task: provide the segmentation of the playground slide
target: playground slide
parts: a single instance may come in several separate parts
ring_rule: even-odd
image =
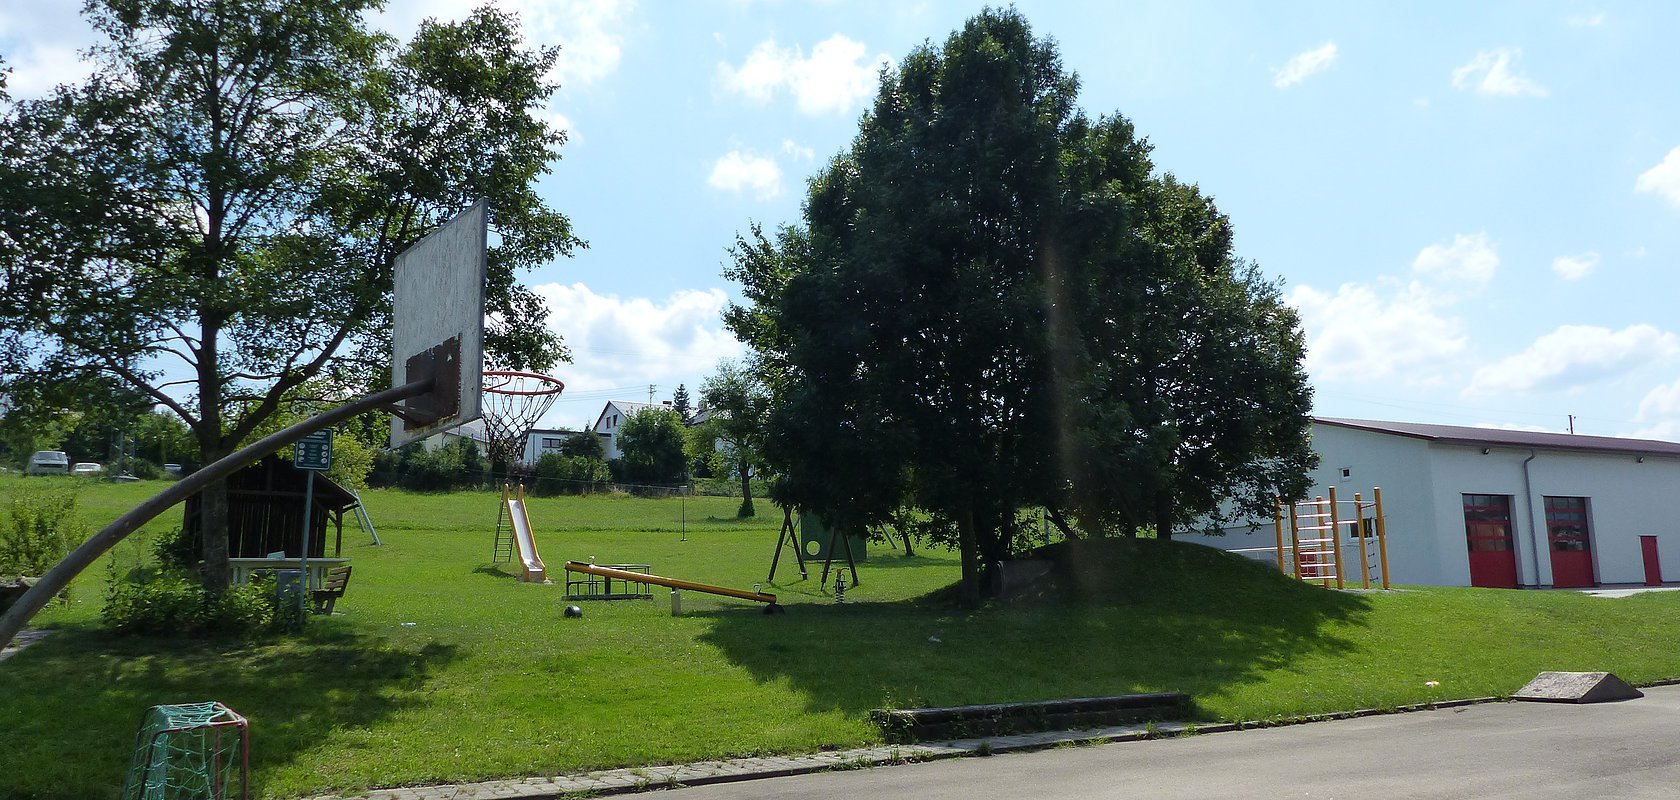
[[[525,507],[523,497],[508,497],[507,501],[512,530],[519,560],[524,569],[522,581],[544,583],[546,579],[545,567],[538,554]]]

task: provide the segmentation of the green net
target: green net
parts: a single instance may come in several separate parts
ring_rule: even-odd
[[[245,719],[219,702],[153,706],[143,716],[120,800],[218,800],[247,797],[247,729]]]

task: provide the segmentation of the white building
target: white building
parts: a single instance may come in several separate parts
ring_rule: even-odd
[[[522,463],[533,466],[542,455],[553,452],[560,452],[565,439],[573,435],[576,431],[564,429],[533,428],[526,436],[521,457]]]
[[[1322,457],[1311,493],[1325,496],[1334,485],[1342,502],[1361,491],[1369,503],[1371,487],[1382,487],[1390,570],[1393,583],[1454,586],[1521,587],[1570,587],[1680,580],[1680,444],[1662,441],[1347,419],[1315,418],[1312,430],[1313,449]],[[1262,520],[1257,530],[1234,526],[1223,536],[1182,535],[1178,538],[1227,549],[1269,548],[1276,544],[1272,520]],[[1350,524],[1343,533],[1344,554],[1357,545]]]
[[[657,405],[653,404],[624,401],[608,401],[590,430],[602,437],[606,460],[611,461],[620,458],[623,453],[617,444],[618,429],[633,415],[643,410],[655,407],[669,408],[673,405],[669,400]]]

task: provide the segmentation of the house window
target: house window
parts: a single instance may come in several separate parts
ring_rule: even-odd
[[[1463,498],[1463,507],[1466,526],[1468,551],[1473,552],[1499,552],[1512,550],[1512,525],[1509,496],[1493,495],[1465,494]]]
[[[1548,497],[1544,498],[1545,511],[1550,549],[1555,552],[1587,552],[1590,548],[1588,534],[1587,499],[1583,497]]]
[[[560,438],[550,437],[544,437],[542,440],[542,447],[545,449],[559,449],[562,445],[562,441]]]

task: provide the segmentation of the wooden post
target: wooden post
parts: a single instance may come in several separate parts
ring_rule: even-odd
[[[1358,536],[1362,579],[1362,588],[1369,589],[1370,585],[1368,551],[1363,529],[1363,507],[1361,493],[1355,493],[1354,498],[1356,514],[1355,525],[1356,535]]]
[[[1298,519],[1298,505],[1293,501],[1289,501],[1289,517],[1291,541],[1291,552],[1295,579],[1302,579]]]
[[[1336,588],[1340,589],[1344,588],[1343,569],[1341,553],[1338,506],[1335,486],[1330,486],[1329,491],[1329,497],[1330,537],[1334,562],[1335,580]]]
[[[1380,487],[1373,487],[1375,514],[1375,521],[1377,534],[1382,588],[1386,590],[1390,588],[1390,579],[1386,549],[1386,538],[1385,521],[1382,503],[1382,495]]]
[[[1283,532],[1283,521],[1284,501],[1279,500],[1275,508],[1274,515],[1276,546],[1276,560],[1279,571],[1283,574],[1288,574],[1285,568],[1284,559]]]

